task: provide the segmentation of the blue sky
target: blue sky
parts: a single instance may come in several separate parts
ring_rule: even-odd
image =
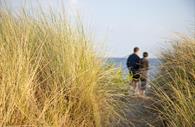
[[[195,0],[65,0],[40,0],[40,3],[45,7],[52,6],[55,10],[59,9],[61,5],[61,1],[66,5],[64,5],[67,10],[71,15],[75,15],[78,11],[83,21],[84,25],[88,27],[89,31],[93,33],[96,47],[101,47],[100,49],[104,47],[104,51],[106,52],[107,56],[118,57],[124,57],[131,53],[133,46],[139,46],[142,51],[149,51],[151,57],[157,57],[159,53],[161,48],[170,40],[176,37],[176,33],[183,33],[188,34],[195,31]],[[13,8],[20,8],[22,4],[26,0],[6,0],[8,5]],[[37,0],[31,0],[32,4],[37,3]]]

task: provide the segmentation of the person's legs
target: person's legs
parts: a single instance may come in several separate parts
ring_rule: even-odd
[[[139,90],[139,94],[142,96],[144,96],[144,92],[146,91],[143,90]]]
[[[139,95],[140,94],[139,91],[140,84],[140,80],[138,80],[136,81],[135,94]]]
[[[139,93],[139,85],[140,75],[139,74],[135,74],[134,72],[133,79],[133,83],[132,83],[134,91],[136,94]]]
[[[135,89],[136,85],[134,78],[133,76],[132,80],[129,80],[129,85],[131,90],[133,87],[133,91]],[[129,70],[129,76],[130,76],[134,75],[134,71],[133,70]],[[132,88],[131,89],[131,87],[132,87]]]
[[[136,89],[137,85],[137,81],[133,79],[132,82],[132,86],[134,90]]]
[[[135,93],[140,90],[137,89],[139,89],[138,86],[140,79],[140,74],[133,70],[131,70],[129,71],[130,75],[133,75],[132,80],[130,82],[130,86],[131,86],[133,87],[129,89],[131,90],[130,91],[133,89],[133,90]],[[128,93],[132,94],[130,92]]]
[[[133,95],[136,89],[136,84],[137,84],[136,80],[131,80],[129,83],[129,92],[128,90],[129,95]]]
[[[142,78],[141,83],[139,91],[140,95],[144,96],[147,82],[145,81],[147,80],[143,79]]]

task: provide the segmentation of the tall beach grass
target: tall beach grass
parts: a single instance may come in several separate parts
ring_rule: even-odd
[[[111,126],[113,121],[119,122],[123,121],[124,123],[128,122],[123,118],[121,106],[126,104],[119,100],[123,95],[119,93],[120,89],[117,84],[120,84],[120,77],[115,73],[115,69],[111,67],[105,67],[104,61],[98,57],[91,44],[91,40],[87,38],[82,25],[75,27],[69,24],[69,22],[62,16],[41,14],[34,17],[30,16],[24,11],[15,15],[6,10],[0,10],[0,126],[15,126],[19,125],[42,126],[87,127],[92,127]]]
[[[158,111],[164,121],[165,125],[165,126],[172,127],[194,127],[195,125],[195,38],[193,37],[180,37],[180,38],[172,43],[170,48],[163,52],[161,57],[162,63],[160,72],[156,79],[153,83],[154,83],[154,89],[156,97],[156,101],[158,102],[158,106],[156,107],[157,113]]]

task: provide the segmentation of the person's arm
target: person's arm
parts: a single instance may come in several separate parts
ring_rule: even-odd
[[[129,56],[126,63],[127,68],[131,67],[130,66],[130,56]]]
[[[137,60],[136,65],[138,67],[135,67],[139,70],[141,67],[141,61],[140,57],[137,57],[137,58],[136,62]]]

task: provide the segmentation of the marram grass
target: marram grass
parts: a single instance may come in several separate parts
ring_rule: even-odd
[[[158,78],[154,81],[154,85],[155,89],[154,90],[157,98],[156,98],[160,105],[160,106],[157,107],[157,110],[161,116],[164,121],[165,125],[169,127],[194,127],[195,125],[195,39],[190,37],[181,37],[181,38],[172,44],[171,48],[166,51],[163,52],[161,57],[162,63]]]
[[[20,14],[16,15],[11,14],[7,11],[1,11],[0,14],[0,93],[0,126],[16,126],[20,125],[39,126],[87,127],[92,127],[111,126],[113,121],[122,121],[126,122],[122,115],[121,106],[125,104],[119,99],[123,95],[118,92],[120,88],[115,81],[119,76],[114,73],[114,68],[106,68],[103,62],[94,51],[90,41],[86,36],[82,27],[75,28],[70,25],[63,17],[50,15],[50,17],[46,17],[42,14],[33,18],[24,12]]]

